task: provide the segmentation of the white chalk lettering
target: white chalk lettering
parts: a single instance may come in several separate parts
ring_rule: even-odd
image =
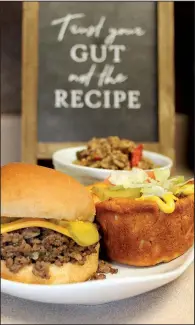
[[[145,32],[141,27],[129,28],[116,28],[110,27],[108,31],[109,31],[109,33],[106,37],[104,41],[104,43],[108,45],[109,44],[113,44],[117,36],[128,36],[133,35],[138,36],[142,36],[146,33]]]
[[[83,91],[81,90],[71,90],[71,107],[76,108],[82,108],[84,105],[83,101],[82,103],[81,100],[82,99],[81,96],[83,95]]]
[[[56,89],[55,92],[55,102],[54,106],[55,108],[59,108],[63,107],[68,108],[69,106],[67,102],[66,101],[66,100],[68,96],[68,95],[67,91],[66,91],[62,89]]]
[[[104,108],[107,109],[111,108],[110,100],[110,96],[111,92],[112,91],[107,90],[103,91],[104,97]]]
[[[126,46],[124,45],[111,45],[108,47],[111,52],[113,50],[114,51],[114,55],[113,62],[115,63],[119,63],[121,62],[120,51],[124,51],[126,50]]]
[[[74,74],[70,74],[68,78],[68,81],[71,82],[77,82],[81,84],[82,84],[87,87],[88,86],[89,86],[91,80],[96,68],[96,65],[94,64],[90,67],[90,71],[89,69],[88,73],[80,75],[81,76]]]
[[[71,25],[70,26],[70,30],[73,35],[86,35],[88,37],[95,36],[93,37],[98,38],[102,29],[106,18],[103,15],[100,19],[98,24],[94,26],[92,25],[87,27],[79,26],[75,25],[77,24]]]
[[[73,66],[74,70],[69,72],[67,81],[73,84],[69,85],[70,89],[57,89],[54,91],[55,95],[55,108],[72,108],[81,109],[85,107],[93,109],[120,109],[123,107],[129,109],[141,109],[140,90],[127,90],[125,85],[122,86],[121,84],[128,80],[127,69],[121,72],[120,65],[124,57],[124,53],[127,49],[123,43],[126,36],[137,37],[143,36],[146,32],[142,27],[134,26],[129,28],[123,27],[104,26],[106,22],[106,16],[100,16],[97,20],[94,25],[85,26],[85,14],[81,13],[69,14],[63,17],[52,20],[51,25],[57,29],[57,41],[62,43],[66,34],[73,39],[73,35],[81,35],[74,38],[82,39],[82,44],[75,44],[74,41],[69,50],[70,59],[74,62]],[[76,88],[75,84],[79,84],[81,89],[71,89],[71,87]],[[86,37],[92,38],[91,42],[86,40]],[[80,65],[83,63],[87,68],[85,69]],[[120,39],[119,44],[115,44],[117,39]],[[112,89],[103,89],[107,86]],[[100,38],[96,42],[95,38]],[[120,86],[114,86],[120,84]],[[102,36],[102,31],[104,31]]]
[[[91,98],[92,96],[101,97],[101,92],[98,90],[92,90],[88,91],[85,95],[85,103],[89,108],[96,109],[101,107],[101,101],[96,101],[96,103],[92,103]]]
[[[123,53],[126,49],[127,48],[123,45],[112,45],[108,46],[104,44],[100,46],[96,45],[97,44],[92,44],[88,46],[85,44],[74,44],[70,50],[70,57],[76,62],[81,63],[86,62],[89,58],[89,56],[91,60],[96,63],[100,63],[104,62],[107,58],[107,51],[113,52],[113,60],[111,60],[115,63],[120,63],[121,61],[121,50]]]
[[[118,91],[114,91],[114,108],[119,109],[121,108],[121,105],[120,104],[126,100],[126,96],[127,97],[125,92],[121,90],[116,90]]]
[[[90,46],[91,54],[91,58],[93,62],[97,63],[101,63],[105,61],[107,56],[107,49],[106,45],[102,45],[101,44],[100,49],[97,45],[93,44]],[[98,59],[97,54],[97,48],[100,52],[100,56]]]
[[[141,107],[141,103],[140,105],[138,97],[140,96],[140,91],[136,90],[132,90],[128,92],[128,108],[131,109],[138,109]]]
[[[74,61],[79,63],[87,61],[88,57],[88,52],[86,52],[87,50],[87,45],[83,44],[77,44],[73,46],[70,51],[70,55],[71,57]],[[80,56],[77,55],[77,50],[81,50],[78,52],[80,52]]]
[[[62,24],[59,32],[57,40],[59,41],[59,42],[63,40],[65,34],[68,26],[71,20],[78,19],[76,18],[81,18],[85,16],[83,13],[80,13],[76,14],[69,14],[64,17],[57,19],[53,20],[51,23],[52,26],[57,25]]]
[[[73,108],[80,109],[78,108],[88,107],[92,109],[97,109],[101,108],[108,109],[121,109],[122,107],[126,107],[129,109],[138,109],[142,106],[139,101],[140,91],[136,90],[130,90],[126,91],[122,90],[105,90],[101,91],[96,89],[92,89],[86,92],[86,93],[81,89],[66,90],[60,89],[55,89],[55,108]]]
[[[124,81],[128,79],[128,76],[126,76],[121,73],[118,74],[114,77],[112,77],[112,75],[114,71],[114,65],[105,65],[104,69],[103,70],[100,74],[98,82],[98,86],[101,87],[104,85],[112,84],[113,85],[124,82]]]

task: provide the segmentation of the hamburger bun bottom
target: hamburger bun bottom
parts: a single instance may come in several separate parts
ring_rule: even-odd
[[[20,282],[28,284],[37,284],[50,285],[65,284],[83,282],[87,281],[97,270],[98,266],[99,250],[99,242],[96,246],[96,253],[91,254],[86,257],[86,261],[84,265],[80,265],[71,263],[66,263],[62,265],[64,266],[59,267],[54,264],[50,265],[49,270],[50,279],[44,279],[40,277],[35,276],[32,272],[33,265],[29,265],[22,268],[19,272],[15,273],[11,272],[6,266],[5,261],[1,261],[1,278],[17,282]]]

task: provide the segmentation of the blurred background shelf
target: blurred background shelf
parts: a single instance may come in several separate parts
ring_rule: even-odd
[[[9,162],[16,161],[20,161],[21,159],[21,115],[7,115],[3,114],[5,115],[1,115],[1,166]],[[176,135],[175,139],[176,147],[176,172],[179,174],[183,174],[187,177],[193,177],[193,169],[188,163],[187,158],[187,154],[188,128],[189,118],[184,114],[176,114]],[[48,162],[48,166],[52,163]]]

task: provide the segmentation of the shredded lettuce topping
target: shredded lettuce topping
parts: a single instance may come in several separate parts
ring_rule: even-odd
[[[177,194],[181,192],[183,188],[185,188],[187,183],[184,178],[184,176],[175,176],[170,178],[170,169],[163,169],[165,170],[158,169],[154,169],[153,174],[149,173],[149,174],[145,171],[141,169],[137,168],[133,168],[130,172],[121,172],[117,171],[117,172],[113,171],[109,178],[110,183],[116,186],[117,189],[121,188],[125,189],[138,188],[141,196],[154,196],[163,197],[164,194],[168,193]],[[194,184],[192,184],[191,187],[194,187]]]

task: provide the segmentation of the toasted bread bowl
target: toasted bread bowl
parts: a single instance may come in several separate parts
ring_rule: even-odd
[[[126,199],[112,199],[102,202],[96,204],[96,219],[102,231],[104,244],[108,258],[113,261],[124,264],[136,266],[151,266],[163,262],[168,262],[181,255],[187,251],[193,244],[194,238],[194,196],[190,195],[180,199],[176,203],[175,211],[171,214],[167,214],[159,210],[158,206],[155,202],[147,201],[142,202]]]
[[[96,206],[96,221],[99,225],[102,236],[102,242],[105,255],[111,260],[120,263],[135,266],[152,266],[164,262],[168,262],[183,254],[193,245],[194,239],[194,180],[186,181],[182,181],[183,177],[179,176],[174,178],[169,178],[169,172],[159,176],[158,170],[154,176],[145,179],[142,184],[143,188],[139,189],[140,180],[136,184],[137,178],[144,176],[142,171],[136,170],[132,172],[133,178],[133,184],[130,177],[129,185],[123,175],[121,178],[113,176],[109,179],[117,183],[108,182],[101,184],[96,184],[95,187],[91,187],[92,196]],[[148,191],[153,191],[157,194],[148,195]],[[136,197],[122,197],[132,194]],[[120,185],[122,180],[126,187]],[[159,179],[163,177],[162,183]]]

